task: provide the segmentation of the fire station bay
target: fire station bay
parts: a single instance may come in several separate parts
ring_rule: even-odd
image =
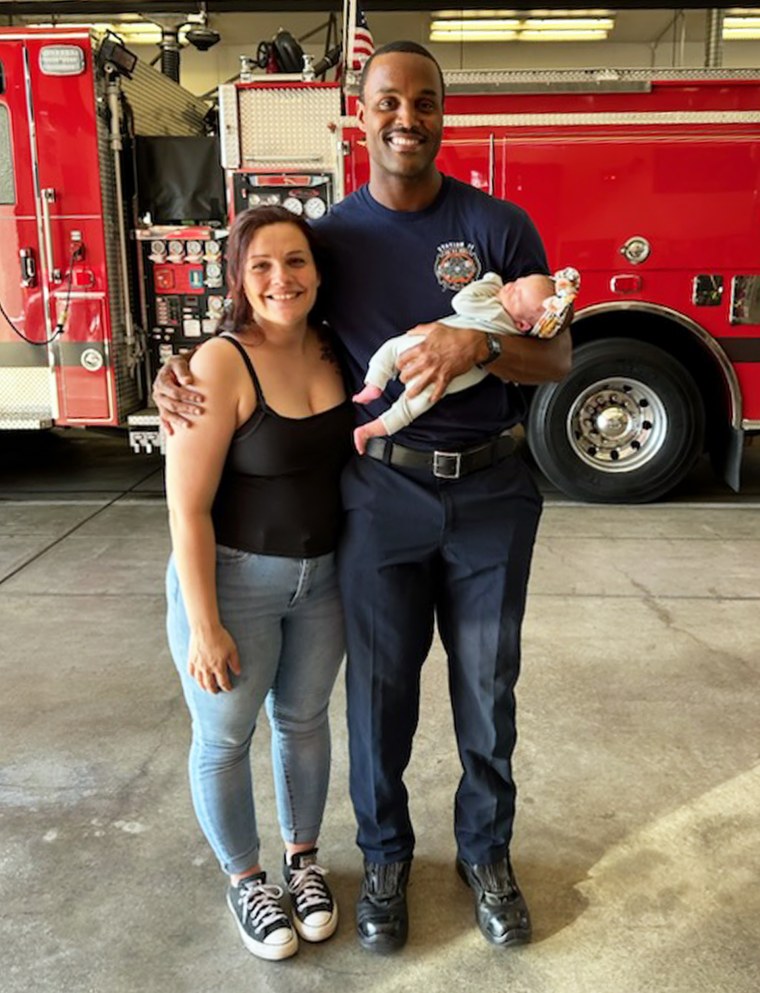
[[[760,4],[722,5],[458,4],[317,0],[0,2],[0,993],[415,993],[757,993],[760,976]],[[426,336],[403,341],[371,403],[351,402],[380,343],[424,324]],[[393,428],[415,376],[448,391]],[[203,381],[201,413],[190,413],[173,394]]]

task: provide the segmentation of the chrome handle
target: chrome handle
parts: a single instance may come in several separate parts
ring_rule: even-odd
[[[31,288],[36,286],[37,278],[36,264],[32,249],[28,248],[23,248],[19,250],[19,254],[21,265],[21,286],[24,288]]]
[[[48,280],[51,282],[61,282],[61,271],[54,268],[54,264],[52,242],[52,231],[49,205],[54,202],[56,198],[54,188],[43,188],[40,195],[41,199],[41,209],[43,224],[44,253]]]

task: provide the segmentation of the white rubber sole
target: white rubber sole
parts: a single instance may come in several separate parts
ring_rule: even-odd
[[[334,905],[333,912],[329,920],[324,924],[317,926],[310,926],[300,921],[297,915],[293,914],[293,924],[300,937],[304,940],[313,943],[317,943],[326,940],[334,934],[337,928],[338,922],[338,910],[337,905]]]
[[[292,957],[298,950],[298,938],[296,932],[291,930],[287,941],[276,943],[268,943],[256,941],[245,931],[228,896],[227,904],[238,928],[242,942],[249,952],[255,956],[270,961],[276,961]]]

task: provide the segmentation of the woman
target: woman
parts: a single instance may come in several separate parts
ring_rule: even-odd
[[[264,207],[243,212],[232,225],[228,245],[228,283],[233,304],[230,330],[207,342],[191,359],[191,371],[206,400],[207,415],[167,439],[167,493],[173,549],[167,576],[169,642],[194,727],[189,761],[192,801],[202,830],[230,881],[226,899],[248,950],[265,959],[283,959],[297,952],[298,935],[311,942],[327,939],[337,927],[337,908],[315,856],[327,789],[330,757],[328,701],[343,654],[343,627],[333,557],[340,525],[339,474],[349,454],[353,416],[339,369],[323,333],[309,322],[320,281],[313,234],[305,223],[280,207]],[[283,876],[291,897],[294,925],[279,904],[282,888],[267,883],[261,866],[248,751],[258,714],[264,701],[272,729],[272,753],[278,813],[285,850]]]

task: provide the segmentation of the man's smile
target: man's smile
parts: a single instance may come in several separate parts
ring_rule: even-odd
[[[402,151],[408,151],[415,150],[427,141],[427,138],[417,132],[399,131],[393,131],[385,136],[385,142],[395,149]]]

